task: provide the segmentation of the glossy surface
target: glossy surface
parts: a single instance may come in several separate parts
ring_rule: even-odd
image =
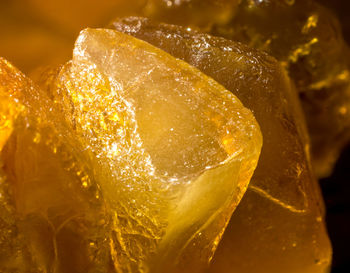
[[[1,109],[1,116],[6,126],[2,126],[1,135],[2,143],[0,156],[1,168],[0,236],[1,254],[0,271],[5,272],[85,272],[101,268],[104,272],[108,272],[109,246],[105,239],[106,228],[108,221],[103,203],[96,196],[100,195],[96,181],[92,179],[90,187],[84,187],[86,176],[93,177],[90,171],[92,167],[89,160],[80,153],[81,148],[67,128],[61,113],[55,110],[53,101],[27,78],[2,58],[0,64],[0,85],[1,103],[6,103]]]
[[[264,143],[261,156],[247,193],[235,212],[219,246],[218,252],[214,257],[211,272],[326,272],[331,262],[331,248],[324,225],[322,202],[317,183],[311,171],[308,152],[309,146],[302,115],[296,93],[283,69],[276,60],[264,53],[257,51],[239,43],[204,34],[177,26],[156,23],[144,18],[131,17],[114,21],[111,27],[146,41],[193,65],[225,86],[253,111],[261,127]]]
[[[164,272],[164,267],[169,271],[201,271],[213,254],[230,216],[246,189],[258,159],[262,142],[259,128],[251,112],[242,106],[239,100],[213,80],[187,64],[146,43],[115,31],[86,29],[82,32],[76,43],[72,60],[57,73],[49,74],[44,93],[34,86],[6,62],[2,63],[1,78],[3,103],[12,100],[28,109],[16,119],[16,112],[3,107],[7,122],[1,134],[3,148],[1,153],[3,197],[8,199],[2,206],[1,218],[7,224],[0,232],[5,239],[0,241],[10,260],[0,264],[1,271],[18,270],[22,272],[115,272]],[[19,96],[10,97],[14,85]]]
[[[350,139],[350,117],[349,113],[350,101],[350,51],[343,39],[338,19],[328,10],[315,1],[307,0],[283,1],[255,1],[243,0],[231,22],[224,26],[214,27],[211,32],[228,38],[246,43],[251,46],[266,51],[279,60],[285,66],[296,85],[300,95],[308,126],[312,144],[313,165],[318,176],[322,177],[330,174],[340,152]]]
[[[295,83],[301,99],[306,118],[312,145],[313,163],[317,176],[322,177],[330,175],[334,165],[342,149],[350,141],[350,116],[349,112],[350,102],[350,52],[348,46],[344,41],[338,19],[327,9],[313,0],[261,0],[221,1],[221,9],[212,9],[209,17],[203,12],[199,19],[186,18],[183,14],[201,10],[202,6],[213,5],[213,1],[179,1],[179,5],[170,5],[165,7],[164,0],[149,0],[148,3],[153,3],[153,13],[148,13],[146,9],[141,13],[160,22],[166,22],[199,28],[211,34],[242,42],[250,46],[267,52],[281,62]],[[225,18],[220,21],[216,18]]]
[[[243,42],[253,47],[266,51],[283,63],[299,91],[311,138],[313,162],[317,177],[324,177],[330,175],[341,150],[349,143],[350,135],[349,126],[350,122],[349,107],[350,102],[349,51],[348,46],[344,43],[338,20],[333,14],[313,0],[282,0],[274,1],[264,0],[260,1],[250,0],[170,0],[101,0],[97,6],[94,1],[75,0],[71,1],[39,0],[14,0],[0,2],[0,29],[3,39],[0,48],[1,55],[12,61],[24,71],[35,78],[37,67],[62,64],[70,58],[72,45],[79,31],[85,27],[103,27],[117,16],[139,14],[153,18],[161,22],[169,22],[201,29],[216,35]]]

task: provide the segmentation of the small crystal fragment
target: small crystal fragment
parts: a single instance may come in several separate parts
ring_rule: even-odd
[[[204,34],[178,26],[154,23],[149,19],[133,17],[113,21],[111,27],[144,40],[193,65],[222,84],[236,95],[244,104],[251,108],[260,125],[264,140],[261,156],[247,192],[235,212],[214,257],[211,272],[269,273],[274,272],[325,272],[331,261],[331,248],[324,225],[322,200],[317,183],[312,173],[308,156],[308,139],[296,92],[285,73],[276,60],[263,53],[238,43]]]

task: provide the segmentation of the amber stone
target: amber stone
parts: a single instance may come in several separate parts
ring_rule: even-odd
[[[109,250],[109,243],[106,239],[107,229],[109,221],[99,188],[94,179],[90,160],[81,153],[82,148],[72,135],[65,123],[61,112],[55,110],[55,105],[52,99],[4,59],[0,59],[0,88],[1,108],[0,137],[1,141],[0,152],[0,255],[0,272],[100,272],[109,272],[111,261]]]
[[[201,272],[211,258],[232,213],[245,191],[258,161],[262,141],[259,127],[250,111],[244,107],[238,99],[215,81],[191,66],[144,42],[116,31],[86,29],[77,39],[72,60],[56,73],[47,74],[46,88],[41,91],[6,61],[1,60],[0,75],[1,114],[5,121],[1,127],[1,181],[0,248],[6,255],[0,266],[0,271],[29,272],[147,272]]]
[[[252,110],[260,125],[264,140],[261,157],[246,194],[234,213],[213,260],[210,272],[270,273],[285,272],[291,273],[302,272],[326,272],[331,262],[331,248],[324,224],[322,201],[318,186],[311,169],[309,159],[309,145],[304,122],[296,92],[284,70],[275,59],[262,52],[257,51],[239,43],[201,33],[179,26],[155,23],[148,19],[135,17],[115,20],[110,27],[144,40],[191,64],[222,84]]]
[[[230,23],[224,26],[216,26],[210,32],[231,39],[244,42],[253,47],[265,50],[280,61],[286,67],[295,83],[299,92],[306,117],[312,143],[312,154],[314,159],[313,163],[318,176],[326,176],[330,174],[341,150],[350,141],[350,117],[349,113],[350,101],[350,51],[343,39],[338,19],[328,10],[312,0],[274,1],[255,1],[243,0]]]
[[[211,0],[198,1],[194,0],[174,1],[178,3],[165,6],[166,1],[158,0],[149,0],[148,3],[152,3],[153,13],[143,9],[141,14],[159,21],[173,23],[191,27],[196,27],[215,35],[242,42],[250,46],[267,52],[279,60],[286,69],[299,91],[311,138],[313,163],[317,176],[322,177],[330,175],[340,152],[350,139],[349,91],[350,87],[350,56],[348,46],[344,41],[338,19],[327,9],[313,0],[248,0],[234,1],[226,0],[220,2],[222,9],[211,9],[210,16],[205,13],[199,14],[200,20],[183,15],[213,4]],[[219,21],[215,18],[225,18]]]
[[[100,186],[113,213],[111,252],[116,270],[122,272],[164,272],[164,268],[172,272],[200,272],[212,255],[230,216],[245,190],[256,165],[261,143],[260,132],[251,113],[229,92],[217,83],[191,66],[144,42],[116,31],[87,29],[81,33],[75,46],[72,63],[63,68],[57,79],[58,93],[63,95],[63,110],[71,115],[69,119],[81,142],[90,148],[100,167],[95,168]]]
[[[114,16],[141,14],[161,21],[201,28],[216,35],[243,42],[253,47],[266,51],[278,59],[287,68],[299,91],[311,138],[312,161],[318,177],[324,177],[329,175],[343,147],[349,143],[350,131],[349,99],[350,95],[349,62],[350,58],[348,48],[343,39],[338,21],[334,15],[313,0],[279,0],[275,1],[229,0],[100,0],[97,6],[95,1],[71,0],[13,0],[0,2],[0,30],[3,38],[0,47],[1,54],[14,63],[22,70],[34,77],[36,68],[47,65],[57,65],[65,62],[70,58],[72,44],[81,29],[85,27],[105,26]]]

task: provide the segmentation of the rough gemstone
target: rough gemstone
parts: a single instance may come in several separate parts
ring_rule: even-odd
[[[116,31],[87,29],[82,32],[76,43],[72,61],[65,65],[57,75],[51,74],[47,81],[46,92],[23,98],[24,102],[36,110],[33,115],[42,117],[30,127],[36,130],[27,132],[25,124],[14,129],[2,152],[2,157],[4,177],[11,177],[10,186],[14,188],[12,214],[19,214],[28,219],[21,233],[30,244],[29,253],[36,266],[44,272],[52,270],[58,272],[164,272],[165,268],[170,272],[200,272],[207,264],[212,255],[233,211],[244,193],[257,163],[262,143],[259,127],[250,111],[244,107],[239,100],[222,86],[193,67],[142,41]],[[37,103],[45,102],[48,96],[46,108]],[[2,84],[8,89],[5,76]],[[17,188],[21,190],[20,196],[16,195]]]
[[[183,267],[182,271],[200,271],[212,254],[232,212],[245,190],[257,163],[261,142],[260,131],[251,113],[230,93],[217,83],[187,64],[144,42],[113,30],[97,30],[89,29],[82,32],[77,41],[73,56],[73,61],[62,70],[57,81],[65,96],[63,107],[72,115],[69,119],[81,142],[90,148],[100,168],[96,170],[102,191],[113,212],[112,255],[116,269],[125,272],[141,271],[162,272],[166,269],[177,271],[176,266]]]
[[[228,38],[246,43],[253,47],[265,50],[280,61],[288,70],[298,89],[306,116],[312,144],[313,163],[318,176],[326,176],[330,174],[341,150],[350,141],[350,117],[349,113],[350,105],[350,51],[343,38],[341,29],[338,19],[328,10],[313,0],[273,1],[255,1],[243,0],[238,8],[234,17],[227,25],[214,27],[211,32]]]
[[[219,246],[218,252],[214,257],[211,272],[269,273],[274,272],[325,272],[330,264],[331,256],[331,248],[325,228],[322,213],[322,200],[317,183],[310,168],[309,155],[309,146],[305,127],[296,92],[283,69],[276,60],[264,53],[257,51],[239,43],[201,33],[178,26],[154,23],[149,19],[133,17],[113,21],[110,27],[144,40],[191,64],[222,84],[252,110],[260,125],[264,140],[261,157],[246,194],[235,212]]]
[[[151,13],[145,9],[142,14],[148,17],[156,19],[161,22],[173,23],[191,27],[199,27],[204,31],[236,41],[242,42],[250,46],[267,52],[278,59],[288,71],[299,92],[306,118],[311,140],[312,148],[313,163],[317,176],[323,177],[331,174],[334,165],[342,149],[350,141],[350,62],[350,52],[347,45],[344,41],[338,19],[327,9],[313,0],[278,0],[274,1],[266,0],[246,0],[236,1],[224,0],[220,2],[221,9],[212,9],[210,17],[204,13],[195,20],[190,16],[187,20],[185,15],[193,10],[200,10],[202,6],[210,6],[212,2],[208,0],[198,1],[194,0],[174,1],[178,4],[170,5],[164,5],[166,1],[158,0],[148,0],[147,2],[152,4],[153,9]],[[225,18],[219,21],[215,18]]]
[[[81,148],[65,124],[62,113],[55,110],[55,103],[28,79],[4,59],[0,59],[0,140],[0,272],[42,273],[47,272],[110,272],[111,257],[109,251],[109,243],[106,238],[109,219],[97,184],[93,178],[91,162],[81,154]]]

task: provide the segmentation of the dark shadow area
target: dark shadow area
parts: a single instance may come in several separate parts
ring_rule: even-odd
[[[318,0],[318,2],[334,11],[335,15],[336,14],[340,21],[342,26],[344,37],[348,44],[350,44],[350,1],[348,0]]]
[[[330,177],[320,181],[327,209],[327,225],[333,248],[333,258],[332,273],[343,273],[350,272],[350,253],[349,248],[350,242],[350,238],[349,234],[350,230],[350,144],[343,152],[335,168],[333,175]]]
[[[324,179],[320,181],[324,197],[327,210],[327,225],[333,248],[333,261],[331,273],[345,273],[350,272],[350,252],[349,248],[350,244],[350,165],[350,143],[348,146],[343,152],[337,164],[331,177]],[[349,45],[350,43],[350,0],[318,0],[318,2],[331,9],[338,17],[342,26],[344,38]]]

